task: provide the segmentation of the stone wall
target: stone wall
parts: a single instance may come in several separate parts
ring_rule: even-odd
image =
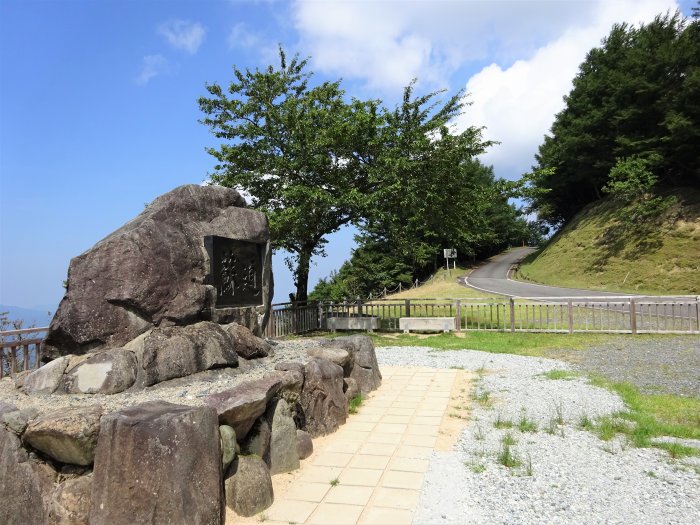
[[[141,524],[172,523],[203,524],[224,524],[226,504],[241,516],[253,516],[273,503],[271,475],[292,471],[312,452],[312,437],[334,432],[347,418],[348,398],[359,392],[367,393],[380,385],[381,377],[370,338],[354,335],[322,343],[310,350],[307,362],[282,362],[261,379],[244,382],[230,389],[209,395],[202,406],[187,406],[156,400],[105,413],[98,404],[41,415],[0,402],[0,516],[8,517],[6,523]],[[59,384],[80,384],[81,379],[65,380],[77,367],[69,370],[67,365],[53,368]],[[249,351],[255,354],[257,341],[251,341]],[[99,365],[91,357],[82,363]]]

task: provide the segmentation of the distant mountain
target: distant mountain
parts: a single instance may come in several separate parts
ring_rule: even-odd
[[[8,312],[7,316],[10,321],[15,320],[23,320],[23,327],[29,327],[33,325],[37,327],[44,327],[48,326],[55,312],[56,307],[51,308],[42,306],[31,308],[27,308],[8,305],[0,304],[0,313]],[[4,329],[12,329],[11,327],[7,327]]]

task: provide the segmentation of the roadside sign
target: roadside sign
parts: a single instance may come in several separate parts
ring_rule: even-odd
[[[444,249],[444,257],[450,259],[448,258],[456,259],[457,257],[457,250],[455,249]]]

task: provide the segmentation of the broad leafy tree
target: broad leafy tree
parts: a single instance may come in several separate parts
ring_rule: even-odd
[[[367,167],[372,157],[380,120],[376,102],[346,101],[339,82],[325,82],[311,86],[311,75],[307,70],[307,61],[295,57],[289,61],[280,48],[280,65],[262,70],[234,70],[234,79],[226,90],[217,84],[205,86],[210,96],[199,98],[199,106],[206,116],[202,121],[222,143],[219,147],[207,149],[218,161],[211,182],[242,190],[251,196],[253,207],[268,213],[274,249],[284,249],[292,255],[287,261],[295,279],[297,301],[306,301],[310,259],[315,255],[322,255],[327,236],[346,224],[358,220],[368,188]]]

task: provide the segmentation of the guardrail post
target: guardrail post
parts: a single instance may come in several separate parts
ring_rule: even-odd
[[[511,332],[515,332],[515,309],[514,298],[510,296],[509,300],[510,314],[510,330]]]
[[[455,302],[456,324],[456,330],[457,332],[461,332],[461,300],[457,299]]]
[[[318,307],[318,328],[321,330],[325,330],[326,328],[324,321],[325,321],[324,316],[323,302],[319,300]]]
[[[357,299],[357,313],[358,317],[362,317],[363,315],[363,304],[360,296],[358,296]]]
[[[405,302],[405,313],[404,317],[409,317],[411,316],[410,311],[410,299],[406,299]]]
[[[573,301],[568,299],[567,303],[568,315],[568,332],[573,335],[574,329],[574,324],[573,305]]]
[[[635,298],[630,298],[629,302],[630,318],[630,327],[632,334],[636,334],[637,332],[636,308]]]

